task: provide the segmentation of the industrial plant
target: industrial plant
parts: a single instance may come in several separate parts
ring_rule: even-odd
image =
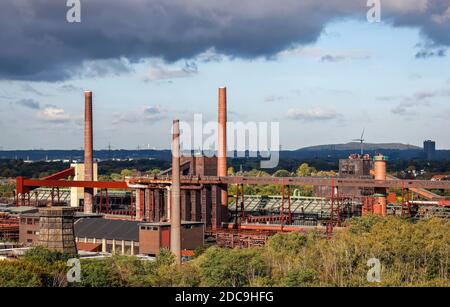
[[[391,216],[407,217],[415,220],[435,216],[446,219],[450,218],[450,200],[429,190],[450,190],[450,181],[398,179],[387,174],[388,157],[381,154],[371,156],[362,152],[339,161],[339,174],[334,177],[251,177],[236,175],[230,176],[227,172],[227,88],[218,88],[218,152],[213,158],[199,154],[182,155],[180,148],[180,128],[178,119],[173,119],[172,132],[172,167],[154,176],[131,176],[122,181],[99,181],[97,167],[93,155],[93,92],[85,91],[84,116],[84,163],[74,163],[67,169],[40,179],[17,177],[15,196],[11,203],[0,207],[0,238],[8,240],[19,240],[18,244],[2,251],[2,255],[13,255],[28,247],[41,245],[51,249],[67,253],[104,253],[153,257],[163,248],[170,249],[179,262],[192,256],[195,249],[207,245],[244,248],[264,245],[270,236],[279,233],[317,231],[325,236],[331,236],[345,227],[345,221],[352,218],[372,214],[382,217]],[[281,195],[264,196],[260,195],[245,195],[245,186],[270,184],[281,187]],[[313,187],[314,196],[302,196],[296,188],[304,186]]]

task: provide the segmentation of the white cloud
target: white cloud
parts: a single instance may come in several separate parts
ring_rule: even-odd
[[[287,99],[287,97],[286,96],[274,95],[270,95],[266,97],[265,97],[264,101],[267,102],[271,103],[274,102],[282,101]]]
[[[317,107],[310,109],[292,108],[288,110],[287,115],[289,119],[297,120],[310,121],[320,121],[336,119],[341,115],[334,110]]]
[[[66,113],[64,109],[55,107],[54,106],[50,106],[44,108],[37,113],[39,118],[45,121],[59,123],[63,122],[67,122],[73,119],[73,118],[70,114]]]

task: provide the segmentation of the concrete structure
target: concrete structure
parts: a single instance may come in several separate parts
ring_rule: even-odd
[[[54,250],[69,254],[76,254],[77,252],[74,234],[74,209],[69,207],[53,207],[49,208],[43,208],[39,209],[39,244],[48,248]]]
[[[339,160],[339,178],[349,178],[368,179],[372,178],[371,172],[372,168],[372,162],[368,154],[362,155],[354,154],[350,155],[348,159],[343,159]],[[343,187],[339,189],[340,195],[357,196],[367,196],[373,194],[373,189],[368,188],[350,187]]]
[[[181,171],[182,175],[189,175],[212,176],[217,176],[218,174],[217,168],[218,164],[218,160],[217,157],[195,156],[182,156],[180,160],[181,167]]]
[[[92,107],[92,92],[86,90],[85,95],[85,118],[84,141],[84,180],[89,181],[93,181],[94,176],[93,165],[93,130]],[[93,205],[93,195],[94,193],[92,188],[88,188],[84,187],[84,213],[92,213]]]
[[[375,202],[373,208],[373,213],[377,215],[386,216],[387,214],[387,189],[382,187],[378,187],[374,189],[374,194]],[[388,158],[380,154],[373,157],[374,165],[374,180],[386,180],[386,162]]]
[[[430,140],[425,140],[427,141],[424,141],[423,145],[425,157],[427,160],[431,160],[435,159],[436,155],[436,144],[434,141]]]
[[[339,159],[339,178],[345,178],[352,179],[350,178],[363,179],[372,179],[371,171],[372,169],[372,162],[369,155],[367,154],[362,155],[358,154],[352,154],[346,159]],[[338,193],[342,196],[356,197],[363,196],[368,196],[373,194],[373,189],[369,188],[363,188],[356,186],[349,187],[340,187],[338,191],[334,191],[334,195]],[[315,196],[322,197],[327,197],[331,196],[331,186],[316,186],[314,188]]]
[[[78,207],[84,205],[85,189],[78,187],[70,187],[70,207]],[[78,181],[85,181],[85,169],[83,163],[72,163],[71,167],[75,168],[75,175],[73,180]],[[93,162],[93,180],[96,181],[98,180],[98,164]],[[98,188],[93,190],[94,195],[96,196]]]
[[[147,255],[156,255],[161,248],[170,248],[171,228],[170,223],[141,223],[139,231],[139,241],[140,245],[139,253]],[[193,222],[183,221],[181,224],[181,229],[180,233],[181,237],[181,247],[180,245],[181,254],[186,250],[193,250],[204,245],[204,224],[200,222]]]

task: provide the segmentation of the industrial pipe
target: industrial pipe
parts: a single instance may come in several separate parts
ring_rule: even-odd
[[[85,91],[85,118],[84,141],[84,181],[93,181],[93,130],[92,107],[92,91]],[[84,188],[84,212],[90,215],[93,211],[93,188]]]
[[[180,264],[181,262],[181,219],[180,196],[180,134],[179,121],[174,119],[172,130],[172,176],[171,201],[170,208],[171,212],[170,219],[171,223],[170,240],[170,244],[171,252],[175,255],[177,263]]]

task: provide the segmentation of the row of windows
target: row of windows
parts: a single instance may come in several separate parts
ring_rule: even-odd
[[[158,231],[159,227],[157,226],[141,226],[141,230]],[[197,225],[182,225],[182,228],[185,229],[193,229]],[[201,227],[203,226],[198,226],[198,224],[197,227]]]
[[[29,224],[27,225],[39,224],[39,218],[21,218],[20,221],[21,224]]]

